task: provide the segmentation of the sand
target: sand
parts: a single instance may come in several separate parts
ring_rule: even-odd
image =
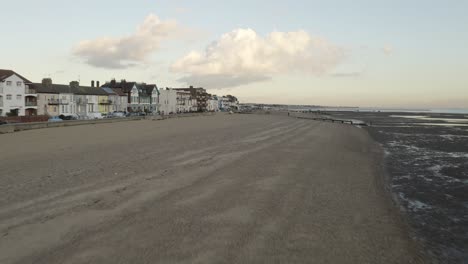
[[[406,227],[383,187],[381,166],[382,152],[379,146],[369,138],[365,130],[347,125],[335,124],[275,115],[220,115],[175,119],[161,121],[140,121],[36,130],[0,135],[0,263],[284,263],[424,263],[419,248],[410,238]]]

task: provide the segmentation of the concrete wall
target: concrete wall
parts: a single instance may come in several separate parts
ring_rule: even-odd
[[[28,130],[45,128],[60,127],[74,126],[83,125],[94,124],[107,123],[111,123],[127,121],[132,121],[145,119],[145,117],[134,117],[130,118],[109,119],[93,120],[78,120],[58,122],[46,122],[28,123],[14,124],[0,125],[0,134]]]
[[[145,120],[160,120],[170,118],[181,118],[185,117],[206,116],[213,115],[216,113],[186,113],[188,114],[183,114],[167,116],[167,115],[163,117],[158,115],[152,116],[135,117],[123,118],[107,119],[93,120],[77,120],[58,122],[46,122],[28,123],[14,124],[0,125],[0,134],[10,133],[27,130],[58,127],[63,127],[85,125],[93,124],[110,123],[130,121]]]

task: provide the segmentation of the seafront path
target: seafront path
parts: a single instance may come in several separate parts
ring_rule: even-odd
[[[411,239],[406,226],[383,188],[382,153],[380,147],[370,139],[365,130],[349,125],[293,118],[285,115],[233,114],[218,115],[159,121],[148,120],[32,130],[0,135],[0,263],[291,263],[423,263],[419,248]]]

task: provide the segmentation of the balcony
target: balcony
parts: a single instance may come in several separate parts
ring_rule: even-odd
[[[89,103],[89,100],[87,99],[86,99],[81,98],[77,99],[76,103],[80,105],[84,105]]]
[[[35,96],[37,95],[37,91],[34,89],[30,88],[26,88],[25,91],[25,95]]]
[[[48,99],[48,104],[51,105],[58,105],[60,104],[60,100],[58,99]]]
[[[99,100],[99,104],[104,105],[108,105],[112,104],[112,100]]]
[[[26,107],[37,107],[37,101],[26,101],[25,104]]]
[[[51,105],[67,105],[69,104],[69,100],[65,99],[48,99],[48,104]]]

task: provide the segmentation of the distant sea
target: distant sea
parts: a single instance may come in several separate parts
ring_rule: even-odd
[[[425,109],[421,109],[389,108],[356,108],[356,111],[373,112],[377,111],[386,112],[398,112],[419,113],[434,113],[453,114],[468,114],[468,108],[443,108]]]
[[[296,111],[323,111],[340,112],[344,111],[357,112],[393,112],[398,113],[396,112],[417,113],[430,113],[453,114],[468,114],[468,108],[438,108],[426,109],[420,108],[422,109],[408,108],[384,108],[362,107],[363,108],[357,107],[309,107],[311,108],[303,107],[297,107],[290,106],[289,109]]]

